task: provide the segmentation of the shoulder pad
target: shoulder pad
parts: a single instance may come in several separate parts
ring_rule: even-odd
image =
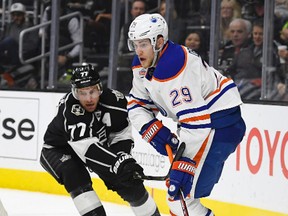
[[[160,81],[167,81],[174,78],[174,77],[179,75],[183,70],[186,64],[187,60],[187,54],[183,47],[177,44],[169,43],[167,48],[161,54],[161,56],[153,75],[153,79]]]
[[[127,100],[125,96],[120,91],[112,89],[104,89],[102,94],[101,94],[99,102],[108,106],[113,106],[121,108],[125,108],[126,110],[127,104]]]

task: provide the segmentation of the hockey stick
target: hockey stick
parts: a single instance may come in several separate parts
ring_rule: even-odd
[[[170,160],[171,165],[168,172],[165,176],[153,176],[137,173],[139,172],[135,172],[133,175],[133,178],[136,179],[148,180],[163,181],[169,178],[170,171],[172,168],[172,166],[173,162],[179,160],[183,153],[185,149],[185,143],[181,143],[178,149],[176,154],[173,160],[173,152],[172,155],[172,163]],[[166,150],[167,152],[167,149]]]
[[[189,216],[189,215],[186,203],[184,199],[184,196],[182,191],[180,188],[180,194],[179,192],[181,207],[182,207],[183,215],[185,216]],[[173,160],[173,155],[171,147],[167,144],[166,145],[166,150],[172,167],[172,165],[175,160],[175,156]],[[185,147],[185,143],[180,143],[182,144],[180,145],[184,144]]]

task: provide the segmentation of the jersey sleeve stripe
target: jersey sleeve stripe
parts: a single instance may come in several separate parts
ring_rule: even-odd
[[[223,85],[231,80],[232,79],[224,79],[220,84],[219,88],[218,88],[207,96],[205,99],[207,99],[212,96],[215,95],[215,94],[220,92],[222,87],[223,87]]]
[[[147,107],[136,104],[136,105],[131,106],[127,107],[128,112],[137,108],[143,108],[148,111],[151,112],[153,112],[153,110],[158,111],[158,109],[154,109],[148,108]]]
[[[142,107],[147,109],[150,110],[158,111],[158,108],[154,107],[151,107],[151,105],[146,104],[140,101],[134,100],[132,101],[130,102],[132,103],[128,103],[127,106],[128,110],[130,110],[138,107]]]
[[[211,99],[209,103],[208,101],[207,107],[210,108],[222,95],[230,89],[233,88],[237,87],[235,83],[230,83],[232,84],[227,85],[223,90],[212,99]]]
[[[103,106],[104,107],[111,109],[120,111],[127,112],[127,109],[123,108],[115,107],[117,106],[112,106],[105,104],[99,102],[99,104]]]
[[[90,160],[92,162],[105,167],[108,168],[112,167],[111,166],[111,165],[101,162],[91,158],[87,157],[86,156],[86,160]]]
[[[187,128],[189,129],[208,128],[212,127],[211,126],[211,121],[210,114],[207,113],[207,105],[196,108],[190,109],[189,109],[178,112],[177,114],[180,124],[181,122],[181,127]]]
[[[158,108],[154,107],[152,107],[144,103],[142,103],[136,100],[132,100],[134,101],[130,101],[132,102],[127,104],[127,108],[128,112],[137,108],[143,108],[148,111],[154,113],[152,112],[157,112],[159,111]]]
[[[132,100],[127,103],[129,107],[130,106],[134,104],[143,105],[147,104],[146,103],[136,100]]]
[[[205,115],[201,115],[188,118],[184,119],[183,119],[179,122],[184,123],[193,122],[198,121],[210,119],[210,114],[203,114]]]
[[[196,129],[211,128],[212,126],[212,124],[210,123],[204,124],[194,125],[183,123],[181,123],[181,127],[189,129]]]
[[[206,105],[200,107],[189,109],[188,109],[180,111],[176,114],[179,119],[182,115],[184,115],[190,113],[194,113],[203,111],[208,109]]]
[[[148,100],[137,98],[135,97],[131,94],[130,94],[128,99],[127,108],[129,112],[131,110],[139,107],[144,108],[149,111],[158,111],[158,109],[154,104],[154,103]]]
[[[141,101],[146,104],[154,104],[152,101],[139,98],[135,97],[133,94],[129,94],[128,102],[128,104],[130,100],[131,102],[133,99],[131,98],[135,98],[134,99],[135,100],[140,101]]]

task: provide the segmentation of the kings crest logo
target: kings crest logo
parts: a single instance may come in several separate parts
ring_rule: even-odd
[[[76,104],[75,103],[72,107],[71,112],[72,113],[77,116],[84,115],[85,111],[81,106],[82,105]]]

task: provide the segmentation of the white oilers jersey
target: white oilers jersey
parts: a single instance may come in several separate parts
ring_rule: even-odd
[[[177,45],[169,41],[160,54],[160,58],[155,68],[148,69],[148,71],[141,67],[140,63],[136,55],[133,62],[133,87],[130,92],[128,100],[128,112],[130,120],[137,130],[140,131],[143,125],[147,123],[154,118],[155,112],[160,111],[162,115],[172,119],[180,125],[179,132],[180,140],[185,143],[191,149],[184,152],[191,157],[195,155],[211,131],[211,120],[210,115],[213,113],[239,106],[242,102],[237,88],[233,81],[224,76],[206,63],[193,51],[183,46]]]

